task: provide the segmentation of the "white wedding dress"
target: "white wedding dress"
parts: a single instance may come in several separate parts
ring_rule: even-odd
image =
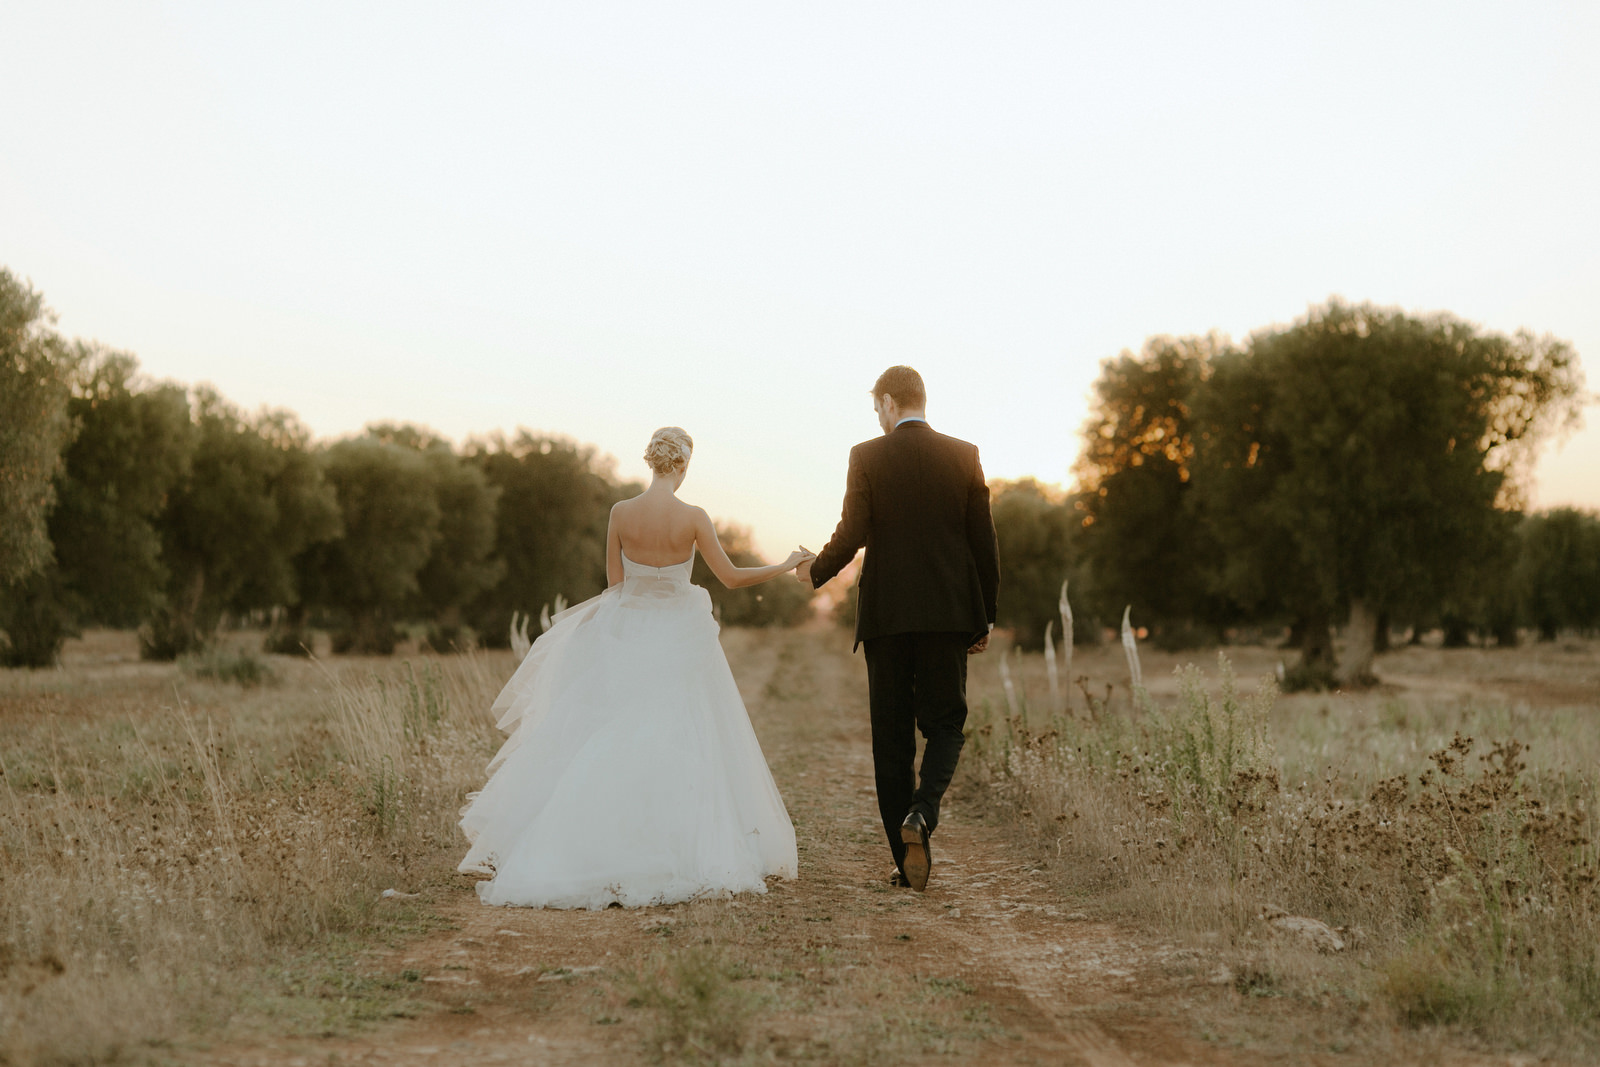
[[[647,567],[623,558],[624,581],[558,615],[533,646],[492,706],[509,738],[488,766],[491,777],[480,792],[469,795],[460,824],[472,845],[458,870],[492,875],[476,887],[484,904],[600,909],[616,903],[633,908],[743,892],[763,893],[767,876],[797,877],[797,851],[793,828],[765,760],[720,644],[708,593],[690,582],[691,559],[669,567]]]

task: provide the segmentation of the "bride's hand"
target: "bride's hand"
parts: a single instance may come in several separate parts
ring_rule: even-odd
[[[784,565],[785,569],[791,569],[799,565],[815,558],[814,554],[801,548],[791,553]]]

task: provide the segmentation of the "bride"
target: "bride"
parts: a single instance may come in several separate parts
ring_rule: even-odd
[[[708,593],[689,581],[696,548],[704,555],[714,575],[731,589],[766,582],[813,557],[799,550],[779,565],[736,567],[723,550],[707,512],[675,497],[691,459],[692,439],[679,427],[664,427],[653,434],[644,457],[655,475],[646,492],[613,506],[607,538],[607,590],[555,617],[492,705],[507,740],[488,766],[489,782],[464,806],[460,824],[472,846],[457,869],[492,876],[476,886],[484,904],[569,908],[637,907],[747,891],[765,893],[765,876],[797,877],[795,833],[766,763],[719,642]]]

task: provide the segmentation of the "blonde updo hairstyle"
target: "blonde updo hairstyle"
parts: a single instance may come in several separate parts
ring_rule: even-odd
[[[655,430],[643,457],[654,473],[661,476],[667,476],[685,470],[692,454],[693,444],[692,438],[680,427],[668,426]]]

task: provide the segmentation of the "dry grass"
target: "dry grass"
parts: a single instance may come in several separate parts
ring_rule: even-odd
[[[956,1062],[981,1062],[982,1049],[1005,1032],[970,984],[954,974],[907,972],[870,961],[863,931],[842,940],[814,934],[807,943],[784,942],[763,934],[769,928],[721,902],[697,902],[675,908],[657,931],[658,945],[610,978],[612,993],[604,1020],[623,1024],[636,1014],[641,1047],[650,1062],[699,1065],[718,1064],[822,1063],[850,1067],[927,1061],[929,1056],[956,1057]],[[872,923],[836,916],[848,928],[871,929]],[[833,925],[831,917],[811,916],[817,925]]]
[[[1407,650],[1389,661],[1408,688],[1279,699],[1268,679],[1248,697],[1240,695],[1225,659],[1208,690],[1198,671],[1162,663],[1175,677],[1150,695],[1088,685],[1070,714],[1048,714],[1041,657],[1013,657],[1008,669],[1021,713],[1008,714],[1000,672],[987,664],[974,672],[973,756],[976,771],[1001,802],[1012,806],[1071,888],[1098,893],[1114,913],[1228,950],[1242,991],[1368,1001],[1409,1024],[1449,1024],[1497,1044],[1591,1050],[1600,1045],[1600,894],[1597,890],[1596,761],[1600,743],[1600,643],[1569,643],[1566,650],[1467,651]],[[1353,947],[1337,959],[1274,943],[1261,915],[1273,908],[1321,919],[1342,930]],[[1110,677],[1126,679],[1126,668],[1098,649],[1086,658]],[[1266,649],[1239,649],[1258,668],[1271,661]]]
[[[1241,992],[1371,1009],[1371,1017],[1470,1028],[1494,1042],[1594,1052],[1596,923],[1593,883],[1600,643],[1502,652],[1407,649],[1378,663],[1394,686],[1352,695],[1303,695],[1259,702],[1181,682],[1178,657],[1143,649],[1149,706],[1133,709],[1120,646],[1078,650],[1076,666],[1106,703],[1091,715],[1076,690],[1071,715],[1051,716],[1042,658],[1011,660],[1018,716],[1006,716],[995,655],[973,659],[974,738],[963,772],[984,780],[999,811],[1014,813],[1078,907],[1189,937],[1228,964]],[[138,662],[131,637],[99,633],[69,646],[66,670],[0,673],[0,1064],[170,1060],[198,1039],[249,1043],[254,1035],[339,1033],[386,1016],[441,1010],[394,957],[372,955],[439,922],[435,903],[459,897],[457,809],[501,739],[483,713],[512,664],[510,655],[327,662],[268,657],[276,683],[244,687],[235,673]],[[636,1011],[646,1054],[683,1062],[759,1062],[774,1052],[822,1062],[887,1062],[980,1049],[1001,1031],[983,1000],[942,967],[923,974],[889,963],[910,948],[876,937],[903,902],[885,887],[839,888],[877,839],[868,800],[840,793],[832,771],[865,744],[859,676],[847,655],[820,656],[805,634],[723,634],[781,777],[792,783],[808,880],[753,907],[685,905],[658,946],[625,964],[595,1026]],[[1344,926],[1354,946],[1336,957],[1275,940],[1256,915],[1268,904]],[[1242,675],[1269,674],[1279,653],[1246,647],[1229,651]],[[387,887],[421,894],[413,903],[378,902]]]
[[[637,969],[623,978],[630,995],[626,1006],[648,1009],[653,1019],[645,1037],[645,1047],[653,1059],[713,1063],[737,1059],[750,1043],[752,1018],[758,1009],[757,995],[751,987],[749,968],[720,946],[706,944],[675,951],[660,950],[641,963]]]
[[[443,1018],[464,1007],[405,960],[461,901],[459,808],[501,740],[485,712],[514,663],[511,655],[313,662],[293,657],[265,657],[277,681],[256,687],[218,680],[237,673],[140,662],[131,637],[99,632],[69,646],[64,670],[0,673],[0,1066],[186,1060],[207,1044],[263,1049],[291,1038],[346,1034],[396,1014]],[[627,1034],[627,1061],[768,1062],[774,1054],[809,1063],[884,1063],[973,1049],[1000,1031],[974,995],[945,974],[900,973],[876,954],[904,955],[907,943],[890,939],[881,951],[865,938],[891,894],[874,869],[871,890],[832,888],[823,914],[781,882],[764,901],[699,902],[662,910],[652,949],[609,968],[581,1024],[603,1035]],[[780,761],[832,760],[861,741],[810,709],[839,706],[835,684],[860,697],[854,662],[839,647],[820,665],[809,635],[729,630],[722,634],[737,675],[752,681],[751,708],[779,737]],[[859,819],[817,818],[806,844],[830,855],[862,835]],[[556,986],[512,984],[492,993],[523,1010]],[[802,809],[857,805],[827,782]],[[389,887],[420,894],[414,901],[379,901]],[[603,937],[622,937],[636,923],[616,917]],[[215,659],[236,662],[247,638]],[[847,877],[830,867],[828,885]]]
[[[481,658],[428,659],[418,664],[345,662],[330,668],[274,657],[271,670],[286,680],[278,688],[246,689],[172,666],[133,665],[123,635],[91,635],[68,671],[7,672],[0,681],[0,1064],[100,1062],[143,1058],[185,1034],[214,1032],[272,1017],[274,1024],[323,1028],[405,1009],[403,1000],[348,975],[337,958],[359,943],[424,921],[417,909],[377,903],[384,888],[422,889],[446,883],[459,845],[451,817],[469,783],[477,782],[497,736],[482,714],[511,663]]]

